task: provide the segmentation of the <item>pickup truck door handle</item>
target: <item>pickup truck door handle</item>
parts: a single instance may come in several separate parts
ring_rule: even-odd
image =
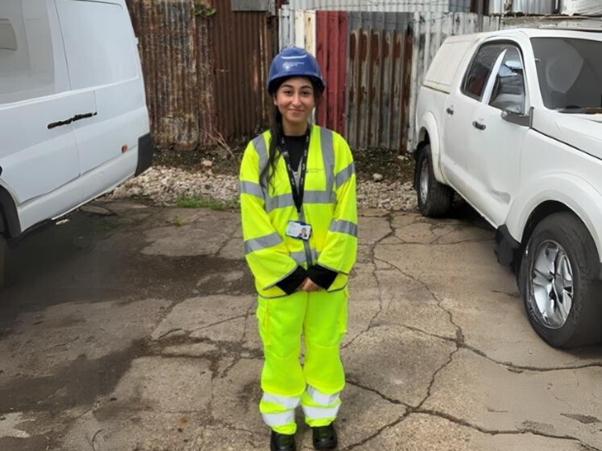
[[[454,114],[454,110],[453,107],[448,107],[446,110],[446,111],[448,115],[452,115]]]
[[[48,124],[48,128],[49,130],[55,128],[68,125],[79,120],[91,118],[97,115],[97,112],[93,112],[95,113],[78,114],[66,120],[55,122]]]
[[[480,130],[484,130],[486,129],[486,125],[482,123],[475,121],[471,124],[477,129]]]

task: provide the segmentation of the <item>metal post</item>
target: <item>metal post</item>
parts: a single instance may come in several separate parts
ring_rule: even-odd
[[[484,1],[486,0],[477,0],[477,4],[478,24],[478,31],[481,32],[483,31],[483,27],[484,19],[483,21],[484,5]]]

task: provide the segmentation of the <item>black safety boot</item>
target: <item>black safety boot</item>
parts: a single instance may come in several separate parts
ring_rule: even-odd
[[[327,426],[317,427],[312,427],[313,437],[313,443],[314,449],[319,450],[333,450],[337,448],[338,443],[336,431],[333,424]]]
[[[273,431],[271,432],[270,449],[272,451],[295,451],[296,448],[295,445],[294,435],[290,435],[282,434]]]

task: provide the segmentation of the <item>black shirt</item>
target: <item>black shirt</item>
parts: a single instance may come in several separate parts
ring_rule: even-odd
[[[297,171],[302,157],[303,156],[306,140],[306,134],[301,136],[284,136],[285,147],[288,152],[290,157],[291,165],[294,171]]]

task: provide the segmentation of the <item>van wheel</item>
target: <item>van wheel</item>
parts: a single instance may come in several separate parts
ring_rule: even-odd
[[[453,199],[453,190],[449,187],[438,182],[435,178],[433,173],[431,152],[430,145],[426,144],[419,152],[416,164],[416,172],[415,176],[419,210],[421,214],[427,217],[438,217],[443,216],[448,213],[451,207]]]
[[[583,223],[571,213],[565,212],[548,216],[537,225],[523,253],[519,275],[519,286],[530,322],[535,331],[552,347],[567,348],[595,344],[602,339],[602,298],[600,289],[602,284],[597,280],[597,270],[600,265],[594,241]]]

